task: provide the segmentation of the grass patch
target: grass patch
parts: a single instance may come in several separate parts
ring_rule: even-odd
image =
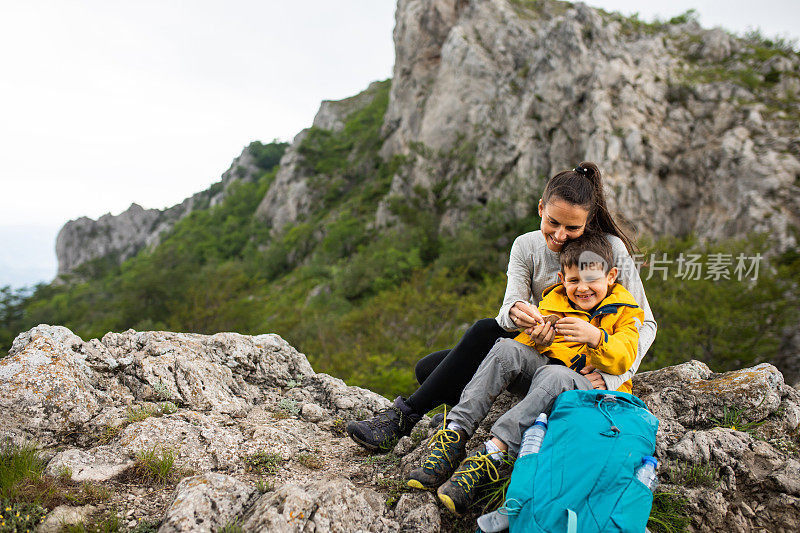
[[[415,446],[422,442],[427,436],[428,432],[426,428],[421,427],[417,427],[411,433],[410,437]]]
[[[295,460],[304,466],[310,469],[316,469],[314,470],[322,469],[325,465],[324,459],[317,454],[308,452],[303,452],[295,455]]]
[[[0,447],[0,531],[32,531],[42,520],[50,509],[62,504],[77,505],[93,504],[110,499],[111,491],[106,487],[98,483],[85,482],[81,484],[75,483],[70,480],[72,473],[68,467],[64,467],[55,478],[44,474],[45,465],[35,447],[31,445],[17,446],[7,444]],[[91,529],[87,531],[112,531],[105,529]]]
[[[82,523],[65,525],[61,530],[61,533],[116,533],[126,531],[122,518],[114,511],[110,511],[93,520],[87,524]]]
[[[363,464],[369,466],[396,466],[400,463],[400,458],[393,453],[391,452],[386,454],[380,455],[373,455],[363,458]]]
[[[11,445],[4,445],[0,450],[0,498],[13,500],[19,491],[19,486],[27,482],[36,482],[43,477],[44,464],[39,456],[37,448],[32,445],[26,445],[19,447]]]
[[[152,416],[156,416],[156,411],[151,409],[146,406],[139,406],[137,407],[133,407],[128,409],[126,413],[126,425],[142,421]]]
[[[217,530],[217,533],[243,533],[244,531],[238,519],[234,519],[229,521],[221,528]]]
[[[176,455],[175,451],[170,448],[160,448],[155,446],[149,449],[138,451],[135,463],[130,470],[134,477],[147,484],[164,485],[174,480],[177,475],[177,471],[175,463]]]
[[[506,497],[506,493],[511,481],[511,471],[514,461],[505,456],[502,460],[504,465],[508,470],[495,481],[489,481],[478,487],[480,491],[476,504],[481,505],[481,513],[487,513],[498,509],[504,504]]]
[[[102,445],[108,444],[114,440],[119,434],[122,430],[124,426],[120,425],[116,425],[106,424],[102,429],[100,433],[97,437],[97,442]]]
[[[727,428],[748,433],[751,437],[755,437],[756,428],[765,421],[754,422],[747,420],[744,415],[750,409],[746,408],[737,409],[735,408],[728,408],[728,406],[724,406],[722,419],[714,418],[710,419],[714,427],[720,427]],[[754,409],[757,409],[766,400],[766,394],[762,400]]]
[[[687,513],[688,500],[683,496],[674,493],[658,492],[654,495],[653,504],[647,526],[654,532],[667,533],[676,533],[685,532],[691,520]]]
[[[273,482],[271,480],[263,479],[259,479],[256,483],[256,487],[257,491],[263,494],[267,492],[273,491],[275,487]]]
[[[161,522],[145,520],[138,523],[129,533],[157,533]]]
[[[178,406],[174,403],[170,401],[165,401],[160,404],[160,410],[162,414],[167,415],[177,412]]]
[[[389,495],[385,503],[387,507],[392,507],[395,505],[402,494],[410,492],[414,492],[414,489],[410,488],[404,480],[389,478],[381,478],[377,480],[378,486],[385,489],[388,489]]]
[[[284,461],[279,454],[271,453],[260,452],[247,456],[244,461],[247,471],[259,474],[264,474],[271,475],[277,473],[281,465]]]
[[[687,487],[713,487],[718,485],[719,477],[719,468],[716,467],[709,463],[703,462],[695,464],[690,464],[685,462],[681,462],[670,466],[667,471],[667,476],[671,484],[679,485]]]

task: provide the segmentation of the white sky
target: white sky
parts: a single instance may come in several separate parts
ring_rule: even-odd
[[[343,98],[357,93],[372,81],[392,76],[393,52],[394,0],[293,1],[263,0],[70,1],[0,0],[0,284],[21,285],[51,278],[55,272],[54,242],[57,231],[68,219],[122,212],[134,201],[149,209],[171,206],[214,183],[249,141],[289,140],[311,122],[321,100]],[[787,0],[642,2],[599,0],[586,3],[627,14],[638,11],[643,19],[668,18],[695,7],[705,27],[720,25],[738,33],[757,26],[767,35],[799,36],[800,2]]]

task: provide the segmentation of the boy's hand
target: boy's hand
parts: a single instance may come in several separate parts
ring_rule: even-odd
[[[556,322],[555,329],[557,334],[563,336],[565,341],[584,343],[592,348],[596,348],[599,344],[602,337],[602,330],[585,321],[575,317],[564,317]]]
[[[524,330],[538,346],[549,346],[552,344],[555,334],[554,328],[551,322],[547,321],[537,324],[536,326],[528,328]]]

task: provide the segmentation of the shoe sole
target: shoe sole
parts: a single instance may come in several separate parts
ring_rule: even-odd
[[[463,516],[456,509],[455,505],[452,499],[448,495],[440,493],[437,493],[439,499],[445,506],[449,511],[459,517]]]
[[[372,452],[383,453],[381,454],[389,453],[394,447],[389,449],[385,449],[362,440],[356,436],[352,434],[348,433],[348,434],[352,440],[364,448]]]

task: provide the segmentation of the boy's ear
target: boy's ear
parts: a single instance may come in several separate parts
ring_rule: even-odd
[[[608,275],[607,276],[608,284],[610,285],[616,282],[618,275],[618,271],[617,267],[612,267],[609,271]]]
[[[538,213],[539,217],[541,217],[543,212],[543,203],[541,198],[538,203]]]
[[[560,283],[564,283],[564,276],[562,272],[560,270],[558,273],[558,278]]]

